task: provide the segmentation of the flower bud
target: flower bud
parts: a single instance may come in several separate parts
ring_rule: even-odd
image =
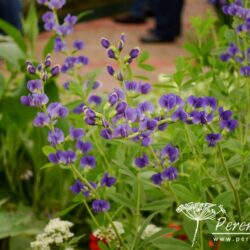
[[[54,76],[58,75],[60,72],[60,65],[56,64],[58,65],[55,65],[51,70],[51,75]]]
[[[137,46],[136,48],[134,48],[130,51],[129,56],[130,54],[131,59],[134,59],[138,57],[140,52],[140,50]]]
[[[27,67],[27,72],[30,74],[35,74],[36,72],[36,68],[31,64],[30,63]]]
[[[108,39],[104,38],[101,38],[101,44],[104,48],[108,49],[110,47],[110,43]]]
[[[117,58],[115,53],[113,49],[108,49],[107,52],[108,57],[112,59],[116,59]]]
[[[109,65],[107,67],[107,72],[112,76],[113,76],[115,72],[113,67]]]

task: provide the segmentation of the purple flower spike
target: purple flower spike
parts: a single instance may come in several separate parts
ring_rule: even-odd
[[[220,123],[221,128],[224,129],[226,128],[227,129],[231,132],[235,130],[238,126],[238,121],[234,119],[229,119],[231,120],[222,120]]]
[[[20,100],[22,104],[26,106],[37,107],[41,107],[43,105],[47,104],[49,100],[48,101],[48,97],[44,94],[39,94],[35,93],[29,96],[21,96]]]
[[[49,104],[48,108],[47,106],[47,111],[50,118],[55,118],[60,117],[62,118],[67,116],[68,114],[68,109],[62,105],[62,104],[58,102],[54,102],[54,103]]]
[[[77,194],[83,191],[84,190],[84,186],[82,182],[78,180],[76,180],[76,181],[70,188],[71,191],[75,194]]]
[[[70,127],[69,132],[70,136],[72,140],[77,140],[79,139],[85,135],[85,131],[83,129],[79,128]]]
[[[108,212],[106,211],[110,210],[110,206],[109,202],[108,202],[104,200],[95,200],[94,202],[93,200],[92,207],[95,213]]]
[[[192,121],[194,124],[198,124],[199,123],[203,125],[207,124],[211,122],[212,122],[213,118],[213,114],[212,113],[208,114],[204,111],[199,112],[199,111],[196,110],[190,113],[191,118],[192,116]]]
[[[161,173],[157,173],[157,174],[152,175],[151,179],[154,184],[157,185],[161,185],[163,180],[162,181],[162,177]]]
[[[110,43],[108,39],[104,38],[101,38],[101,44],[104,48],[108,49],[110,47]]]
[[[164,170],[161,174],[161,178],[164,180],[173,180],[177,179],[178,175],[178,172],[176,168],[172,167],[168,167],[168,168]]]
[[[73,47],[75,50],[79,50],[83,49],[84,45],[83,41],[78,40],[74,41],[73,46]]]
[[[80,140],[78,140],[76,144],[77,148],[83,153],[87,153],[91,151],[90,150],[92,149],[92,144],[89,142],[84,142]]]
[[[49,131],[48,134],[48,140],[50,144],[54,146],[60,144],[58,143],[62,143],[64,140],[64,135],[62,131],[63,130],[58,129],[60,128],[55,128],[54,131]]]
[[[140,52],[140,49],[138,48],[133,48],[130,52],[129,54],[131,59],[134,59],[138,57]]]
[[[187,99],[187,104],[194,107],[195,108],[204,108],[205,106],[205,100],[201,97],[189,96]]]
[[[50,119],[46,113],[38,112],[36,117],[33,122],[34,126],[38,127],[42,127],[49,124],[50,120]]]
[[[69,150],[64,152],[63,151],[61,159],[63,163],[67,165],[70,164],[74,163],[77,158],[76,153],[73,151]]]
[[[102,138],[109,140],[107,139],[112,139],[113,135],[111,130],[107,128],[103,129],[100,133],[101,137],[104,137]]]
[[[36,93],[37,91],[41,91],[42,89],[42,81],[39,79],[35,79],[37,80],[29,80],[27,84],[27,86],[28,90],[32,93]]]
[[[60,9],[66,4],[66,0],[50,0],[50,2],[48,4],[49,8],[54,9]]]
[[[99,96],[97,95],[93,95],[89,97],[88,100],[88,101],[90,104],[93,103],[96,105],[100,105],[102,100],[103,99]]]
[[[209,144],[207,145],[210,147],[212,147],[216,145],[218,141],[220,141],[222,138],[221,134],[215,134],[211,133],[213,134],[208,134],[206,135],[206,139]]]
[[[142,168],[148,165],[149,163],[148,158],[146,154],[142,154],[144,155],[141,157],[139,157],[135,158],[135,163],[137,167]]]
[[[164,95],[160,98],[159,103],[161,107],[167,109],[168,111],[172,109],[177,105],[179,106],[183,106],[183,104],[184,104],[182,99],[178,96],[174,94],[166,94],[168,95]]]
[[[86,167],[93,168],[95,167],[96,163],[96,159],[92,156],[85,156],[81,158],[80,163],[81,167],[86,168]]]
[[[116,182],[116,178],[108,175],[108,173],[105,173],[102,179],[101,180],[101,186],[103,186],[112,187]]]

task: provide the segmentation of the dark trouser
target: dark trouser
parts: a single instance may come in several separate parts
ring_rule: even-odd
[[[136,17],[144,17],[145,13],[145,9],[149,8],[150,6],[150,0],[133,0],[131,10],[131,14]]]
[[[21,30],[22,25],[21,24],[21,4],[20,0],[0,0],[0,18],[4,20],[14,26],[18,29]]]
[[[173,38],[181,34],[181,13],[183,8],[184,2],[184,0],[155,0],[154,3],[155,12],[156,16],[156,34],[165,39],[166,38]]]

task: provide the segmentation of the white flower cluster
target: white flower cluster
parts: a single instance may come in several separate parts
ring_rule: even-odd
[[[149,224],[145,229],[142,234],[141,237],[142,241],[143,240],[147,238],[160,231],[161,229],[162,228],[155,226],[157,225],[151,224]],[[140,229],[139,227],[139,229],[138,232]]]
[[[70,231],[70,226],[71,228],[74,224],[68,221],[63,221],[59,219],[61,218],[57,218],[50,220],[48,224],[44,229],[44,233],[37,235],[36,239],[37,240],[31,243],[31,248],[35,249],[36,250],[51,250],[51,246],[54,245],[59,246],[71,238],[74,234]]]
[[[117,240],[117,237],[115,232],[111,224],[106,228],[107,229],[100,231],[102,230],[98,229],[95,231],[94,231],[93,235],[97,238],[101,240],[105,239],[106,242],[109,243],[115,240]],[[123,234],[125,232],[122,223],[118,221],[114,221],[113,223],[118,233],[119,234]]]

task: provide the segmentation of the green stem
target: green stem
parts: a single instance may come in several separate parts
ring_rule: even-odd
[[[122,246],[124,247],[124,249],[128,250],[128,249],[121,236],[118,232],[114,224],[112,219],[108,213],[106,212],[105,214],[107,218],[115,233],[117,238]]]
[[[219,153],[219,157],[221,161],[226,177],[228,183],[231,188],[234,195],[236,206],[236,210],[237,210],[240,221],[242,221],[241,209],[240,205],[240,201],[238,192],[235,187],[233,183],[229,172],[227,167],[225,163],[225,161],[222,150],[220,143],[218,141],[217,145]]]
[[[83,202],[86,208],[94,223],[99,230],[101,228],[94,215],[88,205],[86,201],[87,200],[83,200]]]

